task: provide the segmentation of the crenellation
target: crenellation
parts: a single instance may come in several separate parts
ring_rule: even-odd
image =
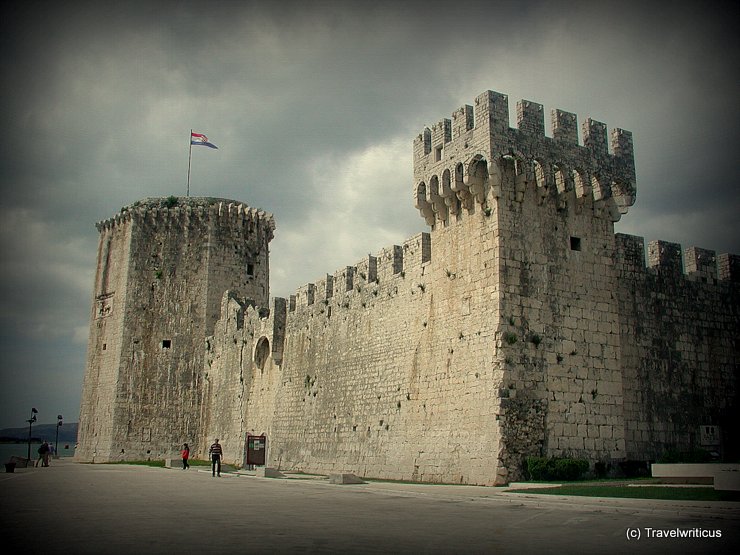
[[[681,253],[681,245],[665,241],[657,240],[648,243],[648,267],[662,273],[677,275],[683,274],[683,265]]]
[[[719,254],[718,261],[718,276],[721,281],[736,283],[740,282],[740,255],[730,254]]]
[[[711,284],[730,280],[731,275],[730,266],[735,265],[735,272],[740,271],[740,255],[724,254],[717,255],[715,251],[691,246],[685,249],[682,256],[681,245],[660,240],[649,242],[648,261],[645,255],[645,241],[643,237],[615,233],[615,261],[621,275],[631,278],[648,270],[685,279]],[[736,272],[735,281],[740,277]]]
[[[474,128],[490,129],[492,133],[504,133],[510,128],[509,121],[508,96],[506,95],[489,90],[476,97],[475,101],[474,116]]]
[[[314,283],[314,302],[319,303],[319,302],[328,301],[332,297],[334,289],[333,282],[333,275],[326,274],[325,276]]]
[[[601,155],[602,156],[608,154],[607,132],[607,128],[605,124],[589,118],[583,123],[583,146],[590,150],[596,155]]]
[[[421,158],[428,155],[431,151],[431,130],[425,127],[423,131],[417,137],[414,142],[413,148],[414,158]]]
[[[432,249],[430,233],[422,232],[406,240],[403,244],[404,262],[403,271],[408,272],[412,271],[431,260],[431,251]]]
[[[347,292],[352,290],[354,285],[354,274],[355,270],[354,266],[346,266],[344,269],[338,270],[334,273],[333,279],[334,287],[334,296],[340,296]]]
[[[309,306],[313,305],[315,301],[316,287],[314,283],[307,283],[298,288],[295,294],[296,304],[296,308]]]
[[[558,109],[552,110],[552,121],[553,139],[574,145],[578,145],[578,131],[577,118],[576,114],[571,113]]]
[[[380,279],[384,279],[393,275],[398,274],[403,270],[404,259],[403,254],[403,247],[396,245],[383,249],[375,258],[378,262],[377,269],[377,275]]]
[[[612,155],[608,150],[606,125],[589,118],[584,124],[584,146],[579,146],[577,138],[577,119],[575,115],[561,110],[553,110],[553,139],[545,136],[543,105],[525,99],[517,103],[518,128],[509,128],[507,99],[505,95],[488,91],[477,97],[472,114],[474,125],[470,130],[467,126],[468,111],[464,107],[453,113],[451,140],[447,143],[442,140],[447,119],[434,126],[434,145],[431,136],[429,150],[414,148],[414,204],[430,227],[453,225],[479,211],[490,212],[490,203],[513,189],[516,201],[523,201],[528,187],[535,187],[541,207],[554,203],[558,210],[591,213],[593,217],[618,221],[636,201],[636,183],[632,134],[619,128],[612,130]],[[570,191],[575,191],[575,199],[571,201]]]
[[[377,257],[372,255],[368,255],[366,257],[355,265],[355,277],[359,278],[361,282],[368,283],[376,281],[378,277],[377,270]]]
[[[517,123],[519,131],[528,135],[545,136],[544,111],[543,105],[527,100],[521,100],[516,104],[517,112]]]
[[[451,120],[447,119],[443,119],[433,126],[431,130],[431,143],[432,149],[442,149],[445,144],[450,142],[452,135]],[[441,153],[437,153],[441,157]]]
[[[452,113],[452,139],[455,140],[467,134],[474,126],[474,116],[473,107],[469,105],[465,105]]]
[[[717,279],[718,275],[717,260],[715,251],[694,247],[690,247],[685,250],[685,267],[687,275],[696,279],[713,282]]]

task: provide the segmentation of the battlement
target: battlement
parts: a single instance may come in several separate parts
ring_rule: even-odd
[[[431,260],[431,241],[429,233],[420,233],[408,239],[401,245],[395,245],[383,249],[374,255],[369,255],[351,266],[347,266],[314,282],[302,285],[290,297],[288,303],[289,311],[292,312],[301,307],[311,306],[316,303],[326,302],[335,297],[340,297],[353,291],[361,292],[367,285],[376,285],[394,278],[404,279],[421,273],[422,266]]]
[[[121,209],[120,213],[113,217],[96,223],[98,231],[108,230],[124,223],[132,221],[143,222],[159,222],[186,227],[197,221],[227,221],[257,228],[267,233],[267,241],[271,240],[274,234],[275,224],[273,215],[260,209],[253,208],[235,200],[205,197],[173,197],[165,198],[151,197],[136,202]]]
[[[585,200],[590,200],[596,212],[617,221],[635,203],[636,181],[632,133],[618,128],[613,129],[608,141],[606,124],[587,118],[582,126],[582,146],[578,142],[578,123],[576,114],[556,109],[551,114],[553,137],[545,136],[544,106],[528,100],[520,100],[516,105],[517,128],[510,127],[507,95],[488,90],[477,97],[473,106],[465,105],[452,113],[451,119],[444,119],[419,133],[413,144],[415,205],[430,226],[447,225],[453,221],[452,215],[459,215],[472,208],[472,201],[484,205],[492,198],[498,198],[509,188],[518,202],[524,199],[523,191],[526,186],[538,187],[539,195],[556,197],[560,209],[568,202],[579,202],[579,209]]]
[[[617,254],[625,272],[651,272],[667,277],[684,277],[690,280],[707,283],[728,282],[740,283],[740,255],[726,253],[717,255],[715,251],[696,247],[688,247],[683,252],[680,244],[660,240],[648,242],[647,259],[645,253],[645,241],[643,237],[623,234],[615,234]]]

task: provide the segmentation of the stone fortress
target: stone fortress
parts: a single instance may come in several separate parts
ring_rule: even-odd
[[[576,115],[559,110],[552,113],[552,138],[545,135],[543,106],[526,100],[517,104],[517,128],[510,127],[507,96],[489,90],[415,138],[413,202],[431,229],[303,286],[287,299],[269,297],[269,245],[276,227],[272,215],[236,201],[210,198],[144,199],[97,225],[100,238],[76,458],[96,462],[170,457],[187,441],[201,459],[216,436],[224,446],[226,462],[242,466],[247,434],[267,436],[267,465],[284,470],[422,481],[490,485],[521,478],[527,455],[584,457],[594,463],[657,459],[665,450],[703,447],[726,459],[737,458],[740,350],[740,257],[704,250],[658,241],[645,246],[642,238],[614,233],[614,225],[635,201],[636,183],[631,133],[615,128],[608,142],[606,125],[587,119],[579,145]]]

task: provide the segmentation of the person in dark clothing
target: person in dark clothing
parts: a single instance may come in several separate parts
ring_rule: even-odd
[[[210,447],[209,452],[212,462],[212,476],[216,476],[220,477],[221,467],[221,461],[223,454],[222,447],[219,443],[219,439],[217,437],[214,443]]]
[[[49,456],[50,450],[48,442],[45,441],[38,449],[39,458],[34,465],[37,467],[41,461],[43,467],[49,467]]]

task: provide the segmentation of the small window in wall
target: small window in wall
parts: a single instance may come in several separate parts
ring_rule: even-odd
[[[162,340],[162,348],[165,349],[170,349],[171,347],[171,340],[167,339],[163,339],[165,340]]]
[[[443,148],[442,146],[439,146],[435,148],[435,161],[441,161],[442,158]]]
[[[254,264],[250,263],[247,263],[246,268],[246,272],[248,276],[253,277],[254,275]]]
[[[576,251],[581,251],[581,239],[578,237],[571,236],[570,239],[570,249]]]
[[[102,348],[102,349],[104,352],[107,348],[107,344],[105,343],[103,343]]]

